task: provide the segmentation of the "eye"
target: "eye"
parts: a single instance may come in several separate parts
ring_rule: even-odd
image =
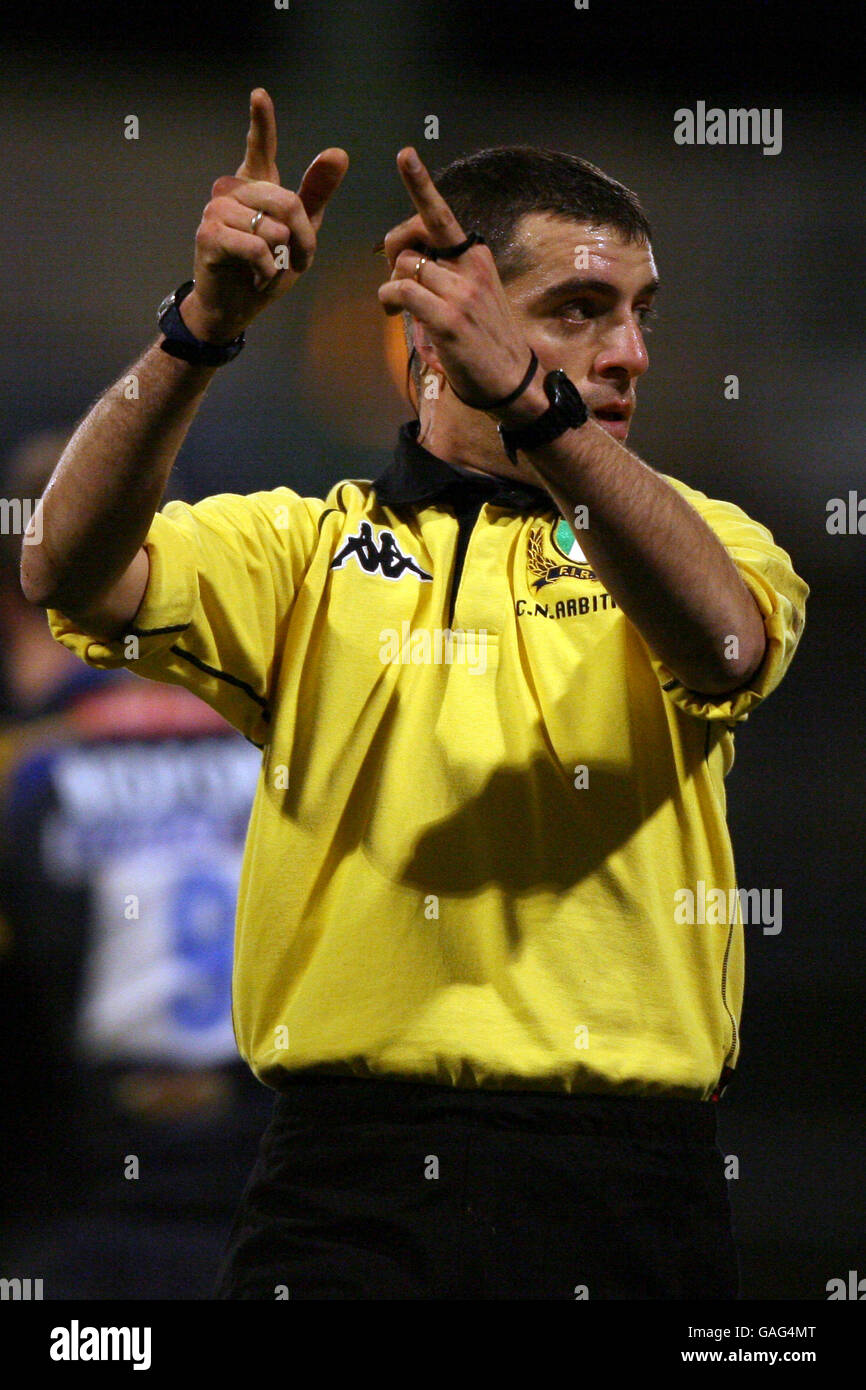
[[[644,332],[651,332],[654,324],[658,318],[658,313],[654,306],[650,305],[637,306],[635,311]]]
[[[559,309],[559,316],[572,321],[585,321],[594,317],[600,312],[599,308],[593,301],[586,299],[578,299],[565,304]]]

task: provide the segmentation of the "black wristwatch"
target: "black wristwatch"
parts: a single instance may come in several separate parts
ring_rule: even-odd
[[[518,465],[516,450],[530,450],[551,442],[567,430],[581,426],[588,418],[587,409],[577,389],[563,370],[555,369],[544,376],[543,387],[550,403],[548,410],[525,426],[510,430],[499,424],[498,429],[505,450],[514,467]]]
[[[187,327],[179,312],[179,306],[194,287],[194,280],[188,280],[163,300],[158,309],[158,325],[165,338],[159,346],[169,355],[197,365],[218,366],[231,361],[245,346],[245,336],[243,332],[232,341],[224,345],[205,342],[196,338]]]

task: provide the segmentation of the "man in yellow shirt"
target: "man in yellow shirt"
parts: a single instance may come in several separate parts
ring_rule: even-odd
[[[735,727],[782,679],[801,635],[807,588],[769,532],[739,509],[651,469],[625,447],[658,279],[645,215],[631,192],[577,157],[521,147],[484,151],[452,164],[435,183],[410,147],[396,161],[416,211],[384,240],[392,275],[378,293],[385,312],[406,316],[420,388],[420,420],[402,428],[393,460],[375,480],[342,480],[320,499],[287,488],[157,508],[169,470],[214,371],[243,347],[245,327],[310,265],[325,207],[348,167],[342,149],[320,153],[295,194],[279,185],[273,105],[257,88],[244,164],[216,184],[197,233],[194,278],[161,307],[160,338],[137,363],[139,401],[113,386],[84,421],[61,461],[35,520],[43,543],[25,548],[22,579],[28,598],[48,608],[53,634],[93,666],[121,666],[193,689],[263,750],[239,896],[233,987],[235,1038],[254,1074],[278,1092],[271,1124],[238,1215],[220,1286],[221,1297],[733,1298],[739,1282],[714,1107],[738,1060],[745,923],[777,931],[777,904],[737,885],[724,805]]]

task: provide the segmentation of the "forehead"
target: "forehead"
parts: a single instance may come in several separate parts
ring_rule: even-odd
[[[525,260],[523,268],[509,281],[509,289],[518,291],[521,297],[582,272],[588,278],[605,280],[625,291],[637,292],[658,275],[651,246],[647,243],[627,241],[614,228],[570,220],[548,213],[532,213],[523,217],[515,230],[515,251],[519,250]]]

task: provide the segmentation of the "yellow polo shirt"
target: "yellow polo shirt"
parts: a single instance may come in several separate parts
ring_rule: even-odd
[[[109,644],[87,636],[56,610],[48,614],[54,636],[94,667],[120,666],[193,690],[264,751],[239,890],[232,1011],[239,1051],[260,1079],[273,1087],[296,1068],[420,1080],[459,1086],[709,1098],[738,1058],[745,933],[763,928],[744,922],[726,816],[724,779],[733,762],[733,731],[784,676],[802,632],[808,588],[767,530],[740,510],[667,477],[725,544],[763,614],[768,644],[765,660],[743,690],[718,696],[691,694],[663,666],[596,577],[546,492],[470,476],[431,456],[404,425],[392,464],[374,481],[341,481],[321,500],[285,488],[166,505],[149,528],[149,585],[129,636]],[[704,897],[721,888],[732,911],[682,916],[683,889]]]

